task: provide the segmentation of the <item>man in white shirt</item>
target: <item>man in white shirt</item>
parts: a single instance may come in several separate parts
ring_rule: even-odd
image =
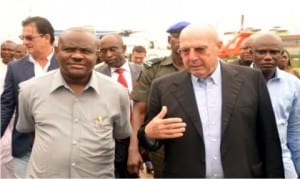
[[[282,156],[285,172],[285,178],[296,178],[300,176],[300,80],[296,77],[278,68],[278,63],[283,53],[283,44],[281,38],[275,34],[265,33],[257,36],[254,41],[253,44],[252,54],[256,68],[260,70],[264,77],[271,99],[281,143],[282,152]]]
[[[58,67],[57,61],[54,56],[54,50],[53,46],[54,38],[54,30],[50,22],[45,18],[36,16],[27,18],[22,22],[22,35],[19,36],[23,43],[27,48],[29,55],[24,57],[23,59],[14,61],[8,64],[7,71],[5,79],[4,90],[1,96],[1,137],[2,137],[7,128],[8,125],[11,120],[14,113],[16,111],[15,119],[14,123],[16,124],[18,116],[18,111],[17,109],[18,103],[19,83],[27,80],[35,76],[39,76]],[[14,127],[12,137],[12,154],[14,158],[14,175],[18,178],[24,178],[27,165],[33,142],[33,137],[29,134],[19,133]]]
[[[95,70],[106,75],[111,77],[115,81],[120,83],[128,89],[128,94],[131,92],[139,75],[144,68],[140,65],[128,62],[128,61],[125,57],[126,46],[123,42],[122,38],[117,34],[107,34],[102,37],[100,41],[100,46],[99,51],[101,60],[103,60],[105,64],[98,67]],[[130,138],[116,141],[116,143],[115,176],[119,178],[120,177],[122,178],[137,177],[138,173],[136,174],[129,174],[127,169],[127,165],[128,155],[132,155],[131,154],[128,148]]]

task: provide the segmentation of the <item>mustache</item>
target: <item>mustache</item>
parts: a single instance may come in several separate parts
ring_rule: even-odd
[[[67,64],[75,64],[84,65],[85,63],[83,59],[77,58],[71,58],[67,60]]]

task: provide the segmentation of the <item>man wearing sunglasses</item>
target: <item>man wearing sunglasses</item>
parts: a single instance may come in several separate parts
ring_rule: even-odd
[[[1,98],[1,137],[2,137],[9,123],[13,116],[13,114],[16,110],[14,125],[16,124],[18,117],[18,97],[19,83],[36,76],[39,76],[58,67],[54,54],[53,41],[54,43],[54,30],[50,22],[46,18],[35,16],[37,17],[29,17],[22,22],[22,35],[19,36],[23,43],[27,48],[29,55],[20,60],[9,63],[5,79],[4,89]],[[27,165],[33,142],[33,138],[29,134],[19,133],[14,127],[12,137],[12,154],[14,158],[13,164],[14,170],[14,174],[16,178],[24,178]]]

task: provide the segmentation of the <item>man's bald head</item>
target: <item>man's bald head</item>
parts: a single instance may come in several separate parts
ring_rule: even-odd
[[[187,35],[192,36],[190,35],[196,36],[200,38],[206,39],[210,39],[210,41],[215,42],[220,42],[220,39],[218,34],[216,30],[212,25],[208,24],[191,24],[182,30],[182,31],[180,35],[180,39],[185,38]]]
[[[256,39],[252,36],[251,36],[247,38],[243,41],[242,42],[240,46],[241,49],[246,47],[250,47],[250,49],[253,45],[254,39]]]
[[[92,71],[96,62],[97,39],[94,33],[84,28],[76,27],[68,29],[62,33],[59,39],[58,44],[56,50],[56,58],[59,64],[61,73],[63,77],[68,84],[79,84],[86,85],[90,79]]]
[[[125,57],[126,49],[126,45],[124,45],[123,41],[121,36],[115,33],[110,33],[112,34],[107,34],[103,36],[100,40],[100,46],[99,44],[100,50],[100,57],[105,63],[111,67],[119,68],[120,67],[126,62]]]
[[[112,41],[120,45],[121,46],[125,45],[124,44],[122,37],[118,34],[114,33],[109,33],[111,34],[107,34],[103,35],[101,39],[100,40],[100,47],[101,45],[101,44],[106,42],[108,41]]]
[[[277,47],[282,49],[283,48],[283,44],[282,39],[278,35],[271,33],[262,33],[264,34],[260,34],[254,38],[253,43],[253,47],[254,49],[260,47],[276,46],[277,46]]]
[[[98,41],[94,33],[92,32],[88,29],[81,27],[73,27],[68,29],[63,32],[62,33],[59,38],[58,42],[58,46],[61,44],[59,43],[63,43],[64,39],[70,36],[74,36],[78,35],[80,36],[84,35],[85,37],[83,38],[89,38],[93,41],[96,48],[97,48],[98,44]],[[79,37],[78,39],[80,39]]]
[[[215,70],[217,66],[218,61],[218,57],[219,51],[222,46],[222,43],[215,28],[208,24],[191,24],[182,30],[179,39],[180,53],[183,63],[185,67],[190,73],[199,78],[204,79],[211,75]]]
[[[279,59],[280,61],[283,50],[283,43],[281,39],[278,35],[270,33],[266,33],[256,36],[256,37],[253,43],[253,49],[252,51],[253,55],[253,59],[255,63],[257,68],[259,68],[262,72],[264,76],[266,81],[267,81],[272,78],[275,74],[276,69],[278,61]]]

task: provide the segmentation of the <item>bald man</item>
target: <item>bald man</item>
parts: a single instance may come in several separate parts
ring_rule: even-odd
[[[137,64],[128,61],[125,56],[126,49],[126,45],[125,45],[121,36],[117,34],[111,33],[113,34],[107,34],[102,37],[99,44],[99,57],[103,60],[104,64],[95,68],[95,70],[103,74],[108,76],[115,81],[121,83],[127,88],[129,93],[130,93],[139,76],[143,69],[143,67]],[[129,146],[130,138],[122,140],[116,140],[115,163],[115,177],[120,178],[137,178],[139,174],[139,171],[130,173],[127,168],[127,162],[129,157],[137,155],[139,153],[133,153],[129,150]],[[124,80],[120,80],[120,69]],[[142,163],[141,159],[139,164]],[[136,139],[136,133],[135,136]]]
[[[12,162],[13,158],[11,152],[12,128],[13,130],[13,120],[11,120],[8,125],[7,129],[4,133],[0,140],[1,144],[0,158],[1,162],[1,172],[0,177],[3,178],[13,178],[13,171]],[[0,93],[1,95],[4,87],[4,83],[5,77],[7,70],[7,65],[9,62],[14,60],[15,49],[16,43],[10,40],[7,40],[1,43],[1,57],[2,59],[0,63]]]
[[[240,48],[240,59],[238,60],[236,60],[230,63],[232,64],[246,66],[250,66],[253,61],[252,53],[251,52],[252,46],[254,39],[255,38],[251,36],[249,37],[242,42]]]
[[[179,51],[186,70],[155,80],[152,84],[150,92],[146,121],[140,129],[138,135],[141,145],[150,150],[157,150],[163,143],[165,151],[165,164],[163,177],[178,178],[249,178],[256,177],[260,178],[269,177],[279,178],[284,177],[280,143],[273,110],[266,86],[260,72],[252,69],[234,65],[223,64],[217,57],[222,44],[214,27],[204,24],[200,25],[192,24],[182,30],[179,38],[180,46]]]
[[[7,40],[1,43],[1,53],[2,63],[6,65],[11,61],[12,61],[16,58],[14,58],[15,52],[16,43],[10,40]]]
[[[27,47],[25,45],[21,44],[17,44],[15,48],[15,58],[17,59],[21,59],[27,55]]]
[[[253,58],[257,68],[261,71],[263,75],[268,88],[275,114],[276,120],[281,142],[283,160],[285,172],[285,178],[297,178],[300,174],[300,80],[296,77],[278,68],[278,63],[281,59],[284,52],[283,49],[283,43],[280,37],[274,34],[266,33],[267,34],[262,34],[256,37],[253,43]]]
[[[29,164],[27,169],[26,178],[114,178],[114,167],[115,139],[122,139],[130,137],[131,129],[129,119],[129,108],[130,102],[127,90],[107,77],[98,73],[93,70],[96,60],[97,41],[95,36],[88,30],[81,28],[71,28],[62,33],[59,39],[56,53],[56,57],[59,64],[59,69],[40,77],[25,82],[20,85],[19,106],[19,120],[17,124],[17,130],[25,133],[35,131],[35,140]]]

